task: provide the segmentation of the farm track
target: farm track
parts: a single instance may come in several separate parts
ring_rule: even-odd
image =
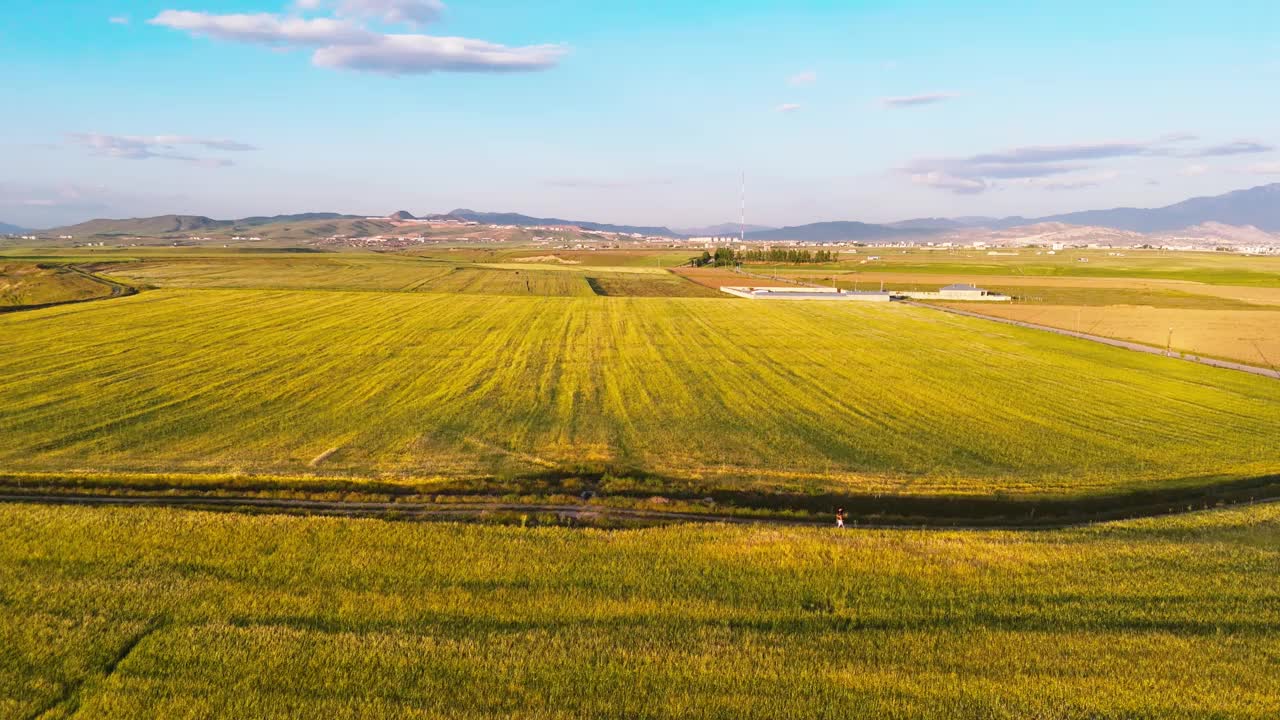
[[[472,520],[495,514],[555,514],[558,520],[586,526],[601,525],[603,520],[628,521],[640,524],[727,524],[760,526],[829,527],[831,520],[785,517],[758,517],[712,512],[705,513],[653,510],[587,504],[484,502],[432,503],[380,501],[344,501],[278,498],[183,495],[133,495],[32,493],[0,493],[0,504],[22,504],[103,507],[148,507],[241,513],[286,514],[424,521]],[[1185,510],[1168,508],[1169,503],[1109,513],[1104,517],[1063,520],[1050,519],[1031,523],[995,523],[939,518],[923,518],[914,522],[891,522],[850,515],[850,529],[884,529],[998,531],[1054,530],[1088,526],[1116,520],[1189,514],[1211,510],[1280,503],[1280,497],[1263,496],[1186,506]]]
[[[1143,344],[1022,321],[987,315],[975,312],[917,302],[903,301],[905,304],[937,311],[1053,333],[1059,335],[1087,340],[1119,348],[1191,362],[1219,368],[1249,373],[1275,379],[1280,379],[1280,370],[1260,367],[1176,352],[1171,352]]]
[[[104,278],[84,270],[78,267],[70,265],[66,267],[73,272],[93,282],[106,286],[111,292],[107,295],[82,299],[68,300],[38,304],[0,307],[0,313],[24,312],[62,306],[102,301],[138,294],[137,288]]]

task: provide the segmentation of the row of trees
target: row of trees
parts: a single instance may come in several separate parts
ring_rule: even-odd
[[[727,247],[715,248],[714,254],[705,250],[699,258],[694,259],[693,264],[698,267],[710,265],[715,267],[732,266],[750,263],[803,264],[838,262],[838,253],[834,251],[822,250],[815,251],[786,248],[736,250]]]

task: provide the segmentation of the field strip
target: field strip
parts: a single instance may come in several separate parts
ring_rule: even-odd
[[[913,302],[906,302],[910,305],[958,315],[1026,328],[1040,330],[1060,335],[1087,340],[1124,349],[1202,364],[1214,367],[1249,373],[1275,379],[1280,379],[1280,370],[1267,369],[1233,362],[1177,353],[1170,353],[1158,348],[1142,344],[1021,321],[987,315],[953,308]]]
[[[66,266],[73,272],[91,281],[108,287],[111,292],[107,295],[88,298],[50,302],[33,305],[0,306],[0,313],[24,312],[68,305],[87,303],[113,299],[138,294],[137,288],[104,278],[93,274],[74,266]]]
[[[0,493],[0,504],[61,505],[100,507],[158,507],[198,511],[257,512],[426,521],[439,520],[481,519],[495,513],[550,513],[588,525],[606,519],[659,523],[717,523],[741,525],[828,527],[832,521],[810,517],[760,516],[714,512],[689,512],[654,510],[583,503],[487,502],[432,503],[424,502],[346,501],[253,497],[178,495],[18,494]],[[1110,513],[1103,517],[1063,520],[1050,519],[1035,522],[1001,523],[956,520],[922,519],[918,522],[888,521],[849,514],[849,528],[955,531],[1048,530],[1082,527],[1123,520],[1191,514],[1223,509],[1280,503],[1280,496],[1251,497],[1195,503],[1183,507],[1182,503],[1169,501]]]

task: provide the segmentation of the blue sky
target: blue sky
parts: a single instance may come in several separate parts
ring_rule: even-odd
[[[740,0],[735,3],[440,0],[4,0],[0,53],[9,103],[0,117],[0,221],[39,227],[95,217],[182,212],[224,217],[306,211],[439,213],[456,207],[681,227],[736,219],[741,173],[748,177],[749,222],[778,225],[837,219],[884,221],[920,216],[1039,214],[1116,205],[1151,206],[1280,180],[1280,2],[865,2]]]

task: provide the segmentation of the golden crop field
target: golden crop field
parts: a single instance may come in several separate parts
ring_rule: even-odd
[[[1013,305],[963,306],[966,310],[1043,325],[1128,340],[1158,347],[1169,345],[1179,352],[1236,360],[1262,367],[1280,367],[1280,311],[1165,308],[1142,306],[1078,306],[1017,304]]]
[[[737,302],[717,299],[560,297],[228,290],[155,290],[125,299],[0,317],[0,437],[0,470],[34,472],[315,473],[361,477],[514,477],[550,473],[609,473],[729,486],[912,494],[1066,496],[1262,477],[1280,472],[1280,383],[1261,378],[912,307]]]
[[[96,264],[100,272],[130,283],[153,287],[201,289],[272,289],[510,295],[571,296],[610,295],[674,297],[724,297],[657,266],[626,265],[630,255],[613,259],[619,266],[517,262],[459,263],[403,255],[329,254],[263,255],[237,258],[200,255]]]
[[[475,718],[948,718],[952,719],[1207,718],[1266,720],[1280,714],[1280,506],[1274,505],[1065,530],[1028,532],[858,530],[678,526],[628,532],[210,514],[184,511],[0,506],[0,714],[15,718],[354,717]]]

